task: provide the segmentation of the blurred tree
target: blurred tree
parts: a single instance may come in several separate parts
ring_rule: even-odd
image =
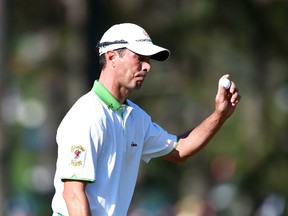
[[[105,7],[104,6],[104,1],[102,1],[88,0],[87,5],[87,21],[85,26],[86,28],[86,40],[87,62],[86,69],[88,76],[88,85],[89,87],[93,85],[94,81],[95,80],[99,78],[100,72],[99,64],[98,59],[98,53],[96,47],[97,44],[106,28],[107,28],[107,22],[109,18]]]
[[[106,1],[98,0],[81,1],[73,0],[30,0],[26,1],[16,0],[7,1],[0,0],[0,67],[1,101],[3,106],[3,92],[13,88],[23,102],[33,98],[44,107],[46,117],[44,123],[40,127],[28,128],[17,121],[7,126],[2,116],[0,120],[0,171],[7,172],[7,180],[11,181],[9,187],[5,187],[3,174],[0,178],[0,205],[2,204],[5,188],[10,197],[23,191],[40,203],[36,213],[49,211],[51,198],[53,194],[52,183],[56,154],[55,132],[58,125],[64,115],[77,98],[90,89],[93,82],[99,75],[98,59],[95,46],[105,30],[113,24],[123,22],[134,22],[144,27],[151,35],[154,42],[170,49],[172,54],[170,60],[164,63],[152,62],[152,71],[140,92],[131,95],[131,99],[140,105],[151,115],[154,120],[169,131],[177,133],[183,132],[199,122],[213,109],[213,101],[218,79],[222,74],[228,72],[237,83],[242,93],[243,99],[236,113],[215,138],[213,143],[184,165],[172,165],[156,160],[142,167],[132,207],[144,205],[154,208],[158,200],[148,198],[154,194],[162,205],[168,205],[167,201],[174,204],[191,198],[205,201],[220,184],[230,183],[240,191],[239,200],[244,196],[248,211],[257,212],[269,195],[274,193],[287,199],[288,178],[285,169],[287,162],[287,133],[288,123],[287,114],[288,62],[287,13],[288,5],[287,1],[266,0],[252,0],[236,1],[218,0],[214,1],[204,0],[192,1],[182,0],[174,1],[154,0],[122,1],[110,0]],[[237,203],[230,202],[230,206],[218,211],[219,215],[229,215]],[[39,181],[39,170],[43,175],[43,170],[48,172],[48,186]],[[36,117],[36,113],[27,114],[32,122]],[[244,216],[244,208],[240,208],[238,215]],[[227,168],[232,173],[223,176]],[[16,199],[21,203],[23,199]],[[160,197],[159,192],[165,195]]]
[[[2,98],[4,90],[5,90],[5,86],[7,79],[7,66],[6,62],[7,58],[6,53],[6,45],[7,45],[6,41],[7,35],[6,36],[7,22],[6,12],[7,10],[6,5],[6,1],[4,0],[0,0],[0,102]],[[6,131],[5,122],[0,117],[0,174],[1,172],[0,179],[0,215],[4,215],[4,205],[5,197],[7,197],[6,184],[7,186],[7,178],[3,175],[6,171],[7,166],[5,158],[6,146],[7,144],[6,139],[9,137],[6,137]],[[0,106],[0,113],[2,113],[2,106]]]

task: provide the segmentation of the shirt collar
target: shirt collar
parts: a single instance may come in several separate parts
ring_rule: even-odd
[[[98,80],[95,80],[94,84],[92,88],[92,90],[107,106],[114,111],[120,108],[122,104],[102,85]],[[125,101],[126,106],[127,105],[127,101]]]

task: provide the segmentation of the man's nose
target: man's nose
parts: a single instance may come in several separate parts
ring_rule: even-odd
[[[150,62],[143,62],[142,65],[142,70],[146,72],[147,73],[150,71],[151,67],[151,66]]]

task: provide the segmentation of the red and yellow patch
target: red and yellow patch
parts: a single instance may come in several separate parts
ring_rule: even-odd
[[[83,152],[85,152],[84,146],[80,145],[75,146],[77,145],[71,147],[72,158],[73,157],[71,160],[71,161],[69,165],[74,166],[81,166],[83,164],[82,159]]]

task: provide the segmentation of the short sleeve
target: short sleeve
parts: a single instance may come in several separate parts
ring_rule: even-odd
[[[148,125],[146,133],[145,138],[142,154],[142,160],[143,160],[148,163],[152,158],[154,158],[166,155],[166,154],[170,153],[177,144],[177,136],[175,135],[170,134],[158,125],[157,124],[150,121]]]
[[[72,179],[77,180],[81,180],[90,182],[94,182],[96,177],[95,174],[95,169],[97,161],[97,150],[93,142],[92,135],[95,129],[91,125],[90,121],[85,116],[73,115],[72,111],[68,116],[66,116],[60,125],[57,132],[58,153],[57,168],[59,171],[59,175],[62,180]]]

